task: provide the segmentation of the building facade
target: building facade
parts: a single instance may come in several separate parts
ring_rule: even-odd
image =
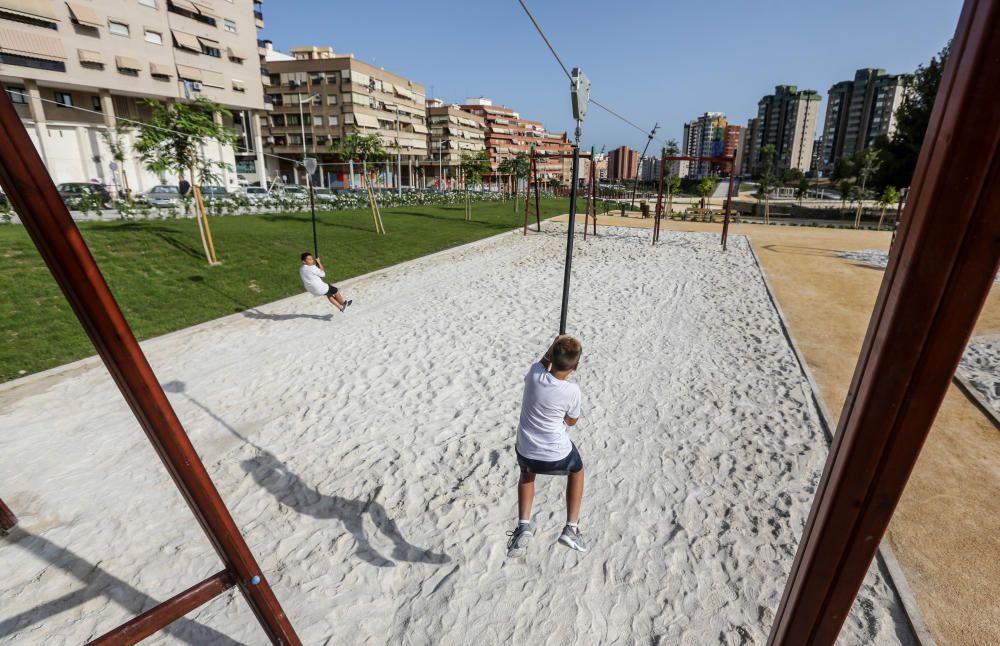
[[[122,168],[114,161],[100,134],[114,127],[119,119],[146,120],[152,113],[145,101],[183,100],[201,96],[221,104],[234,114],[228,125],[239,135],[236,149],[218,144],[206,146],[205,157],[229,164],[219,182],[234,190],[242,179],[252,183],[263,165],[259,112],[265,108],[260,69],[260,49],[256,31],[263,26],[261,1],[243,0],[212,3],[183,0],[0,0],[0,79],[55,182],[97,182],[112,190],[122,190],[127,180],[130,190],[141,193],[162,182],[176,184],[177,177],[160,177],[145,170],[134,154],[128,154]],[[137,133],[133,130],[124,136],[129,151]]]
[[[844,157],[850,158],[870,147],[879,136],[890,136],[894,133],[896,124],[896,113],[908,90],[911,77],[907,75],[891,75],[878,68],[866,68],[857,70],[853,81],[841,81],[830,88],[822,136],[822,167],[827,172],[832,171],[837,159]]]
[[[688,156],[720,156],[726,153],[728,123],[724,114],[720,112],[706,112],[701,116],[685,124],[682,142],[682,154]],[[688,172],[687,177],[698,179],[712,175],[718,175],[722,169],[719,164],[703,161],[690,161],[688,165]],[[736,139],[732,143],[731,151],[735,149]],[[733,131],[737,138],[739,131]]]
[[[483,97],[467,98],[461,109],[482,118],[485,126],[485,145],[492,168],[495,172],[502,161],[513,158],[522,153],[529,154],[533,146],[536,155],[543,158],[535,160],[539,182],[548,185],[554,183],[568,185],[571,172],[567,170],[560,155],[570,154],[572,149],[565,133],[557,134],[546,131],[541,122],[522,119],[519,113],[507,107],[493,105],[490,99]]]
[[[616,183],[635,179],[639,163],[639,152],[626,146],[622,146],[610,152],[607,157],[608,174],[607,178],[609,182]]]
[[[791,168],[797,168],[804,173],[809,171],[815,135],[817,116],[820,105],[820,98],[817,92],[812,90],[798,90],[795,85],[776,86],[774,94],[763,97],[758,104],[756,137],[751,146],[751,173],[758,174],[764,170],[763,146],[774,145],[775,151],[773,171],[779,174]]]
[[[485,120],[481,117],[463,110],[457,104],[447,105],[438,100],[429,100],[427,106],[427,114],[429,134],[429,152],[431,156],[429,167],[426,171],[427,185],[446,190],[458,188],[458,180],[462,154],[475,154],[485,150]]]
[[[343,137],[356,131],[362,134],[378,134],[389,159],[366,165],[378,184],[385,186],[418,186],[429,161],[425,90],[423,85],[356,59],[352,54],[335,54],[330,47],[291,48],[292,59],[271,56],[266,63],[269,80],[266,99],[273,107],[264,130],[266,151],[274,155],[268,158],[268,180],[299,184],[307,181],[298,161],[308,156],[318,159],[320,166],[313,180],[318,187],[353,188],[362,186],[362,168],[351,160],[341,159],[335,150]]]

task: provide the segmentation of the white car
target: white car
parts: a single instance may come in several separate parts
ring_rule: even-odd
[[[244,186],[242,192],[244,197],[252,203],[258,203],[266,199],[269,195],[268,189],[258,186]]]
[[[158,207],[170,206],[178,203],[180,199],[180,195],[178,187],[173,185],[159,185],[154,187],[148,192],[140,196],[140,199],[153,206]]]

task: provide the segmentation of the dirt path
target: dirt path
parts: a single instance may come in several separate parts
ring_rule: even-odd
[[[996,592],[1000,576],[1000,432],[953,384],[948,393],[891,523],[887,538],[906,575],[928,627],[938,644],[1000,644],[1000,602]],[[813,372],[836,425],[845,398],[884,272],[837,256],[840,251],[888,248],[891,235],[885,232],[755,225],[732,225],[731,233],[749,235],[800,349]],[[1000,332],[1000,288],[994,289],[978,322],[975,336]],[[721,225],[667,221],[665,229],[693,231],[721,231]],[[648,227],[652,221],[635,218],[601,217],[599,224]]]

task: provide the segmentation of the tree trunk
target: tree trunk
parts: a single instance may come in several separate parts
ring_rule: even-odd
[[[207,262],[211,265],[213,264],[213,258],[209,248],[205,229],[205,225],[202,220],[200,212],[195,215],[200,237]],[[189,176],[192,189],[190,190],[194,191],[194,172],[193,167],[189,167]],[[181,196],[182,201],[185,196]]]
[[[881,230],[881,227],[883,223],[885,214],[887,207],[886,205],[883,205],[882,208],[879,221],[877,226],[877,230]]]

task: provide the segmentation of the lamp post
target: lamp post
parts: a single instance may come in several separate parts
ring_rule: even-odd
[[[299,99],[300,120],[301,136],[303,151],[303,165],[305,165],[307,153],[307,149],[305,137],[304,122],[304,114],[302,106],[306,103],[311,103],[318,94],[313,94],[304,99]],[[296,93],[301,97],[302,93]]]
[[[401,195],[401,166],[400,133],[399,108],[398,102],[395,106],[396,143],[397,161],[396,175],[397,195]]]
[[[307,184],[309,193],[312,224],[312,228],[314,243],[314,258],[319,258],[316,222],[316,215],[314,201],[314,197],[312,185],[312,177],[318,166],[318,161],[314,158],[306,158],[302,161],[307,174]]]

